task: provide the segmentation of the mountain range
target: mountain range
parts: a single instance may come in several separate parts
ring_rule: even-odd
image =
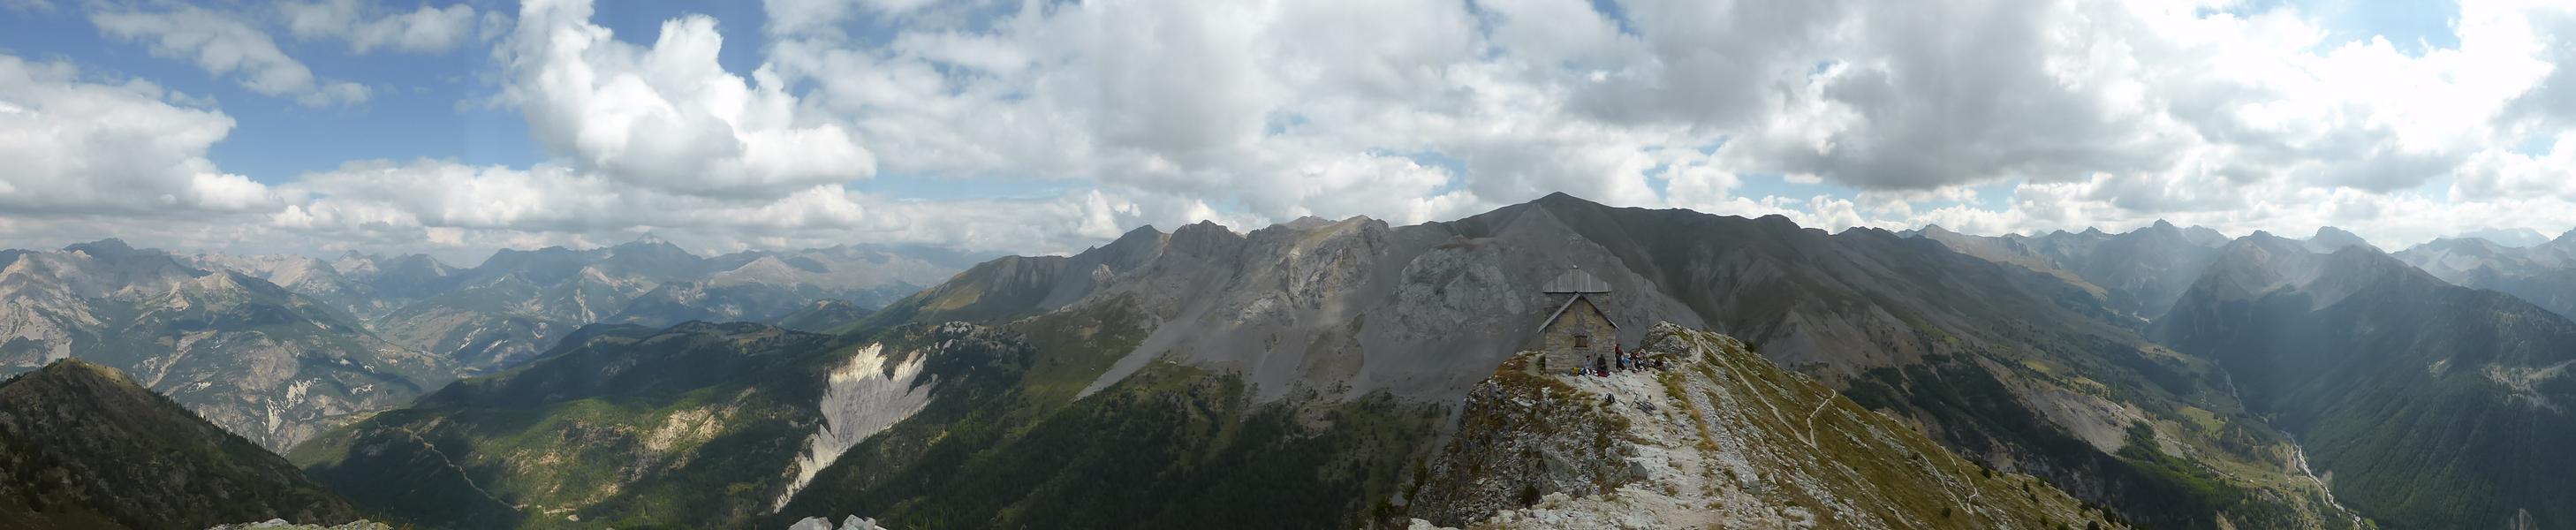
[[[174,398],[217,424],[280,452],[321,431],[359,416],[404,404],[458,377],[495,372],[526,361],[583,325],[605,322],[666,326],[692,320],[725,321],[783,319],[827,301],[854,307],[875,307],[945,278],[963,267],[968,255],[923,249],[849,246],[797,251],[754,251],[704,258],[650,237],[621,245],[582,251],[553,247],[532,251],[504,250],[474,268],[455,268],[423,255],[379,256],[352,252],[330,261],[298,256],[183,255],[132,247],[113,239],[45,251],[0,251],[0,368],[21,372],[63,358],[80,358],[131,372],[146,386]],[[844,322],[856,317],[840,314],[808,317]]]
[[[2519,247],[2466,243],[2483,261],[2427,257],[2442,240],[2393,255],[2331,226],[2303,240],[2160,223],[2134,231],[1972,236],[1941,229],[1821,231],[1775,216],[1752,218],[1607,206],[1560,194],[1456,220],[1399,227],[1367,218],[1296,220],[1242,233],[1211,223],[1140,229],[1076,254],[965,260],[863,247],[699,257],[652,239],[592,250],[505,251],[470,269],[415,257],[270,258],[182,257],[103,243],[11,253],[0,287],[9,362],[26,367],[69,356],[117,366],[223,426],[239,403],[317,403],[296,432],[261,442],[362,511],[429,528],[774,527],[861,515],[900,528],[1069,527],[1482,527],[1706,524],[1847,527],[2432,528],[2570,524],[2568,464],[2571,324],[2539,295],[2465,286],[2417,263],[2546,276],[2556,243]],[[1540,286],[1573,270],[1608,287],[1585,296],[1618,330],[1605,340],[1674,362],[1669,370],[1584,378],[1526,369],[1538,328],[1568,302]],[[102,339],[157,345],[149,337],[173,337],[132,360],[90,349]],[[189,348],[257,338],[308,349]]]
[[[2576,520],[2576,480],[2576,457],[2564,449],[2576,436],[2576,373],[2576,323],[2504,293],[2454,286],[2373,249],[2352,246],[2329,254],[2312,252],[2289,241],[2257,232],[2232,244],[2153,333],[2180,350],[2217,361],[2228,370],[2249,406],[2301,440],[2309,464],[2334,484],[2338,496],[2393,527],[2415,528],[2503,525],[2520,519],[2551,527]]]
[[[1431,458],[1470,392],[1529,338],[1555,304],[1535,286],[1573,266],[1613,286],[1601,303],[1632,345],[1659,321],[1742,337],[1766,359],[1849,395],[1857,405],[1895,415],[1949,449],[2004,472],[2031,474],[2124,520],[2162,526],[2349,524],[2352,519],[2294,465],[2295,445],[2236,401],[2215,364],[2152,344],[2092,291],[2057,276],[1962,255],[1937,243],[1870,229],[1828,235],[1778,218],[1742,219],[1675,210],[1617,209],[1561,195],[1452,222],[1396,227],[1372,219],[1302,220],[1240,234],[1210,223],[1136,232],[1073,256],[1007,257],[983,263],[836,331],[838,346],[807,346],[805,375],[736,382],[774,390],[713,395],[800,395],[817,401],[783,410],[837,410],[799,386],[827,381],[819,369],[862,357],[853,352],[960,319],[1006,337],[972,355],[932,355],[912,380],[929,398],[915,410],[816,465],[788,463],[772,448],[727,503],[784,496],[775,512],[750,503],[691,510],[674,524],[776,523],[860,513],[908,527],[1009,526],[1047,521],[1072,526],[1188,526],[1234,522],[1245,513],[1288,527],[1364,525],[1406,515],[1419,481],[1402,470]],[[440,459],[376,460],[367,433],[407,433],[403,425],[451,424],[462,440],[426,442],[444,452],[495,454],[489,447],[548,447],[566,433],[649,433],[663,430],[662,401],[635,402],[615,416],[497,403],[464,410],[434,397],[300,446],[294,459],[337,487],[428,483]],[[520,492],[484,504],[571,510],[497,515],[531,527],[623,513],[616,496]],[[474,484],[542,483],[565,471],[518,462],[575,462],[524,455],[459,466]],[[643,353],[583,356],[564,348],[524,370],[661,370]],[[843,420],[780,412],[819,434]],[[567,378],[528,395],[583,397]],[[650,458],[614,452],[598,462],[656,462]],[[2153,451],[2132,444],[2140,435],[2160,441]],[[1240,487],[1275,492],[1252,502]],[[613,475],[644,478],[663,471],[628,470]],[[441,495],[391,493],[385,499],[437,498]],[[494,425],[480,415],[522,419]]]
[[[2560,315],[2576,318],[2576,230],[2553,239],[2532,245],[2512,246],[2474,238],[2438,239],[2395,254],[2396,258],[2443,281],[2462,286],[2502,292],[2538,305]]]

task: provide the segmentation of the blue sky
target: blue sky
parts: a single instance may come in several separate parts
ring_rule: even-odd
[[[308,108],[288,99],[257,94],[208,73],[185,60],[154,57],[145,47],[103,35],[81,10],[61,6],[49,11],[17,11],[0,18],[0,47],[24,56],[68,58],[103,79],[138,78],[195,96],[212,97],[236,120],[236,131],[208,155],[222,167],[263,182],[283,183],[307,172],[327,171],[353,159],[449,158],[467,164],[528,166],[548,156],[529,138],[525,121],[515,109],[493,107],[485,101],[496,91],[487,48],[468,46],[433,54],[387,53],[356,55],[337,42],[306,42],[284,34],[272,35],[286,52],[318,72],[358,82],[376,89],[367,103],[343,108]],[[746,41],[744,46],[729,45],[719,59],[728,70],[746,74],[758,65],[760,5],[755,2],[716,2],[665,0],[628,0],[601,5],[598,20],[627,41],[651,42],[663,21],[692,12],[740,22],[723,27],[728,38]],[[510,2],[461,2],[482,12],[514,8]]]
[[[905,0],[619,1],[474,2],[460,39],[425,49],[356,46],[357,35],[454,2],[358,3],[346,27],[307,37],[290,30],[289,10],[329,5],[327,0],[202,3],[8,0],[0,6],[0,50],[17,60],[76,68],[73,80],[37,75],[27,87],[99,92],[136,80],[171,89],[136,108],[214,112],[234,124],[210,140],[135,155],[165,173],[123,174],[114,151],[63,154],[31,167],[61,173],[0,176],[0,240],[27,246],[105,234],[217,250],[323,252],[354,249],[476,255],[503,246],[603,244],[649,231],[706,251],[851,242],[917,243],[1026,253],[1074,250],[1137,226],[1213,220],[1246,229],[1299,216],[1367,215],[1405,223],[1450,219],[1561,190],[1608,203],[1745,215],[1783,214],[1817,228],[1942,226],[1975,233],[2134,228],[2162,218],[2229,231],[2305,233],[2325,223],[2399,243],[2472,230],[2529,228],[2557,234],[2576,217],[2549,213],[2576,196],[2546,176],[2576,162],[2553,87],[2564,8],[2493,1],[2250,0],[2174,10],[2152,3],[1998,0],[1896,6],[1827,1],[1793,13],[1674,0],[1499,0],[1377,3],[1359,8],[1219,2],[1041,2]],[[217,17],[241,22],[320,82],[364,84],[363,102],[319,104],[312,93],[253,90],[244,75],[153,48],[165,34],[113,34],[96,17],[109,12]],[[541,22],[547,31],[605,28],[616,36],[577,56],[527,56],[550,47],[516,31]],[[97,145],[127,131],[95,122],[85,132],[14,147],[42,152]],[[714,25],[656,49],[664,23],[696,14]],[[41,110],[74,103],[38,92],[0,93],[0,103]],[[682,53],[719,40],[711,69],[696,69]],[[2337,51],[2385,38],[2398,57]],[[548,71],[597,73],[599,84],[568,86]],[[2282,49],[2274,41],[2310,30],[2319,38]]]

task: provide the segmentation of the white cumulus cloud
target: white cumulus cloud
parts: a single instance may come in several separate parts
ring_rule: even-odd
[[[287,55],[267,33],[229,14],[184,5],[165,11],[104,10],[91,14],[91,20],[105,35],[146,44],[153,56],[192,61],[212,75],[232,78],[242,87],[261,94],[291,98],[310,107],[361,103],[369,97],[370,89],[360,84],[318,78],[305,64]]]
[[[0,172],[0,211],[21,214],[72,214],[116,212],[138,215],[162,215],[194,210],[247,211],[279,207],[283,200],[268,188],[241,175],[224,173],[205,156],[210,146],[226,137],[236,122],[219,111],[173,104],[180,96],[141,81],[112,84],[84,81],[77,67],[67,63],[30,62],[12,55],[0,55],[0,160],[7,160],[8,169]]]
[[[875,159],[844,126],[806,111],[803,102],[765,68],[748,81],[723,69],[716,57],[724,43],[712,18],[694,15],[663,22],[658,38],[648,48],[617,40],[610,29],[590,23],[591,5],[585,0],[533,0],[523,6],[516,31],[506,44],[508,84],[501,95],[524,113],[539,143],[578,162],[582,167],[621,182],[675,192],[711,195],[772,196],[814,186],[870,177],[875,171]]]

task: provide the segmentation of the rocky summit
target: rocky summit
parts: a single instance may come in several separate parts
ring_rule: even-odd
[[[1893,418],[1868,410],[1824,386],[1773,366],[1731,337],[1665,323],[1652,328],[1636,355],[1642,364],[1579,374],[1539,367],[1537,354],[1514,355],[1468,395],[1459,432],[1429,464],[1429,476],[1412,504],[1413,527],[1514,528],[1850,528],[1854,529],[2120,527],[2115,516],[2083,503],[2030,475],[1995,471],[1953,454]]]

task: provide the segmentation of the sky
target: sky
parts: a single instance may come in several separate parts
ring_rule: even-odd
[[[0,0],[0,247],[45,248],[106,237],[173,250],[252,254],[425,253],[468,266],[498,248],[595,247],[653,235],[702,253],[879,242],[1027,254],[1075,252],[1145,224],[1167,229],[1206,219],[1244,231],[1301,217],[1368,216],[1400,225],[1454,219],[1560,191],[1608,204],[1751,216],[1779,214],[1816,229],[1941,227],[1974,234],[2133,229],[2163,219],[2239,235],[2261,229],[2294,236],[2337,225],[2393,249],[2452,234],[2525,228],[2554,236],[2576,226],[2576,68],[2576,3],[2544,0],[2255,1],[1195,0],[1162,1],[840,0],[220,1]]]

